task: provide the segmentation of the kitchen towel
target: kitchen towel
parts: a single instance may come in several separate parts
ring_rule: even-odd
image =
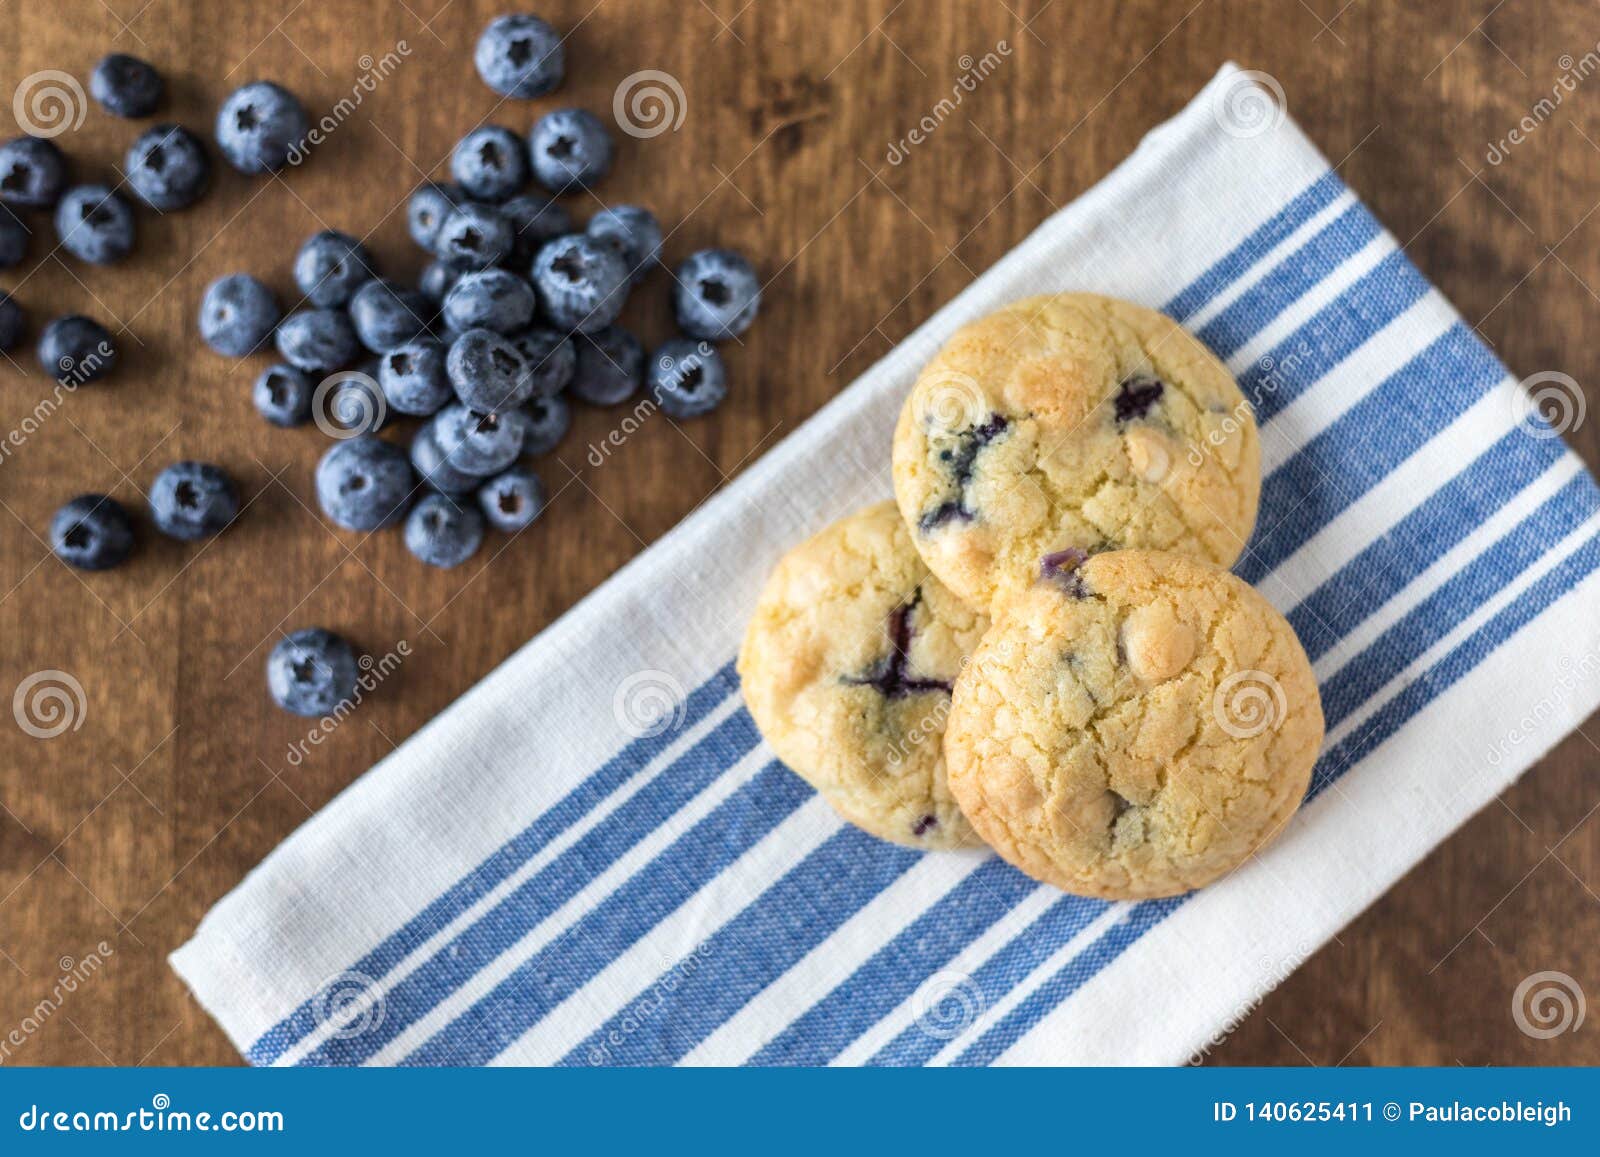
[[[1178,1064],[1192,1057],[1590,712],[1600,698],[1600,492],[1558,433],[1582,416],[1581,395],[1557,373],[1515,381],[1296,128],[1261,77],[1229,66],[1107,178],[1048,221],[821,411],[312,818],[210,912],[171,963],[252,1064]],[[1261,422],[1265,478],[1258,529],[1237,569],[1290,617],[1315,665],[1329,727],[1308,802],[1275,845],[1226,880],[1191,896],[1132,904],[1080,899],[1037,885],[988,853],[919,854],[850,829],[762,743],[742,705],[732,659],[762,581],[781,553],[832,520],[890,493],[889,450],[896,413],[919,368],[956,326],[1029,293],[1093,289],[1161,308],[1206,341],[1237,375]]]

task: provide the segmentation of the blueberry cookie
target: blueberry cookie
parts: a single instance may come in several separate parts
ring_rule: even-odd
[[[921,849],[949,848],[977,842],[951,796],[945,778],[942,742],[953,682],[987,627],[987,620],[955,597],[926,570],[893,503],[884,502],[842,519],[787,554],[770,575],[744,639],[738,663],[745,702],[763,736],[781,759],[816,788],[844,819],[881,838]]]
[[[899,507],[929,568],[960,597],[985,609],[1025,587],[1040,557],[1055,550],[1172,549],[1227,567],[1239,557],[1254,523],[1260,486],[1260,451],[1254,420],[1233,377],[1203,345],[1162,314],[1130,303],[1084,293],[1027,298],[959,329],[924,369],[902,410],[894,442],[894,484]]]
[[[950,790],[977,833],[1008,861],[1035,878],[1076,894],[1126,900],[1173,895],[1213,882],[1256,852],[1284,827],[1305,794],[1324,731],[1320,700],[1307,658],[1287,621],[1247,584],[1224,570],[1172,552],[1129,550],[1087,557],[1075,550],[1035,562],[1035,583],[1008,603],[1005,616],[983,640],[957,682],[945,737]]]

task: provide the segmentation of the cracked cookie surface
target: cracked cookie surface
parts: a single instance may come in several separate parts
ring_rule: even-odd
[[[883,502],[838,521],[787,554],[770,575],[744,638],[737,665],[745,701],[761,733],[782,760],[815,787],[843,818],[880,838],[922,849],[952,848],[978,842],[952,798],[946,781],[942,740],[953,682],[989,624],[928,573],[893,502]]]
[[[897,503],[928,566],[958,597],[985,609],[1027,587],[1040,556],[1070,548],[1089,552],[1128,548],[1173,550],[1228,567],[1238,558],[1254,524],[1260,487],[1260,451],[1254,419],[1234,379],[1210,351],[1166,316],[1144,307],[1094,294],[1064,294],[1024,299],[959,329],[921,373],[901,412],[894,442],[894,480]]]
[[[1036,568],[1037,581],[1011,601],[958,678],[944,738],[951,791],[976,831],[1005,859],[1035,878],[1079,895],[1125,900],[1174,895],[1215,881],[1271,840],[1292,816],[1305,794],[1324,731],[1320,699],[1308,660],[1289,623],[1253,588],[1217,567],[1170,552],[1132,550],[1054,560]]]

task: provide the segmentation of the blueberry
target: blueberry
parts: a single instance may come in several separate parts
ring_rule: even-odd
[[[361,286],[350,300],[349,315],[362,344],[375,353],[384,353],[423,334],[434,309],[418,291],[404,288],[387,279],[373,279]]]
[[[568,431],[571,421],[571,406],[563,394],[545,396],[535,395],[521,411],[526,415],[523,431],[522,453],[532,456],[542,455],[555,449]]]
[[[214,465],[192,461],[179,461],[157,474],[148,496],[152,520],[162,533],[182,541],[194,541],[217,534],[237,517],[240,507],[238,492],[226,473]]]
[[[54,205],[64,190],[67,178],[66,158],[52,141],[23,136],[0,143],[0,201],[24,208],[48,208]]]
[[[427,564],[444,569],[455,567],[472,556],[481,544],[484,531],[484,520],[478,509],[470,505],[459,504],[451,497],[439,492],[425,494],[413,508],[407,518],[404,531],[405,544],[413,555]]]
[[[487,477],[498,473],[510,465],[522,450],[526,423],[510,413],[502,415],[474,411],[459,403],[452,403],[441,410],[434,419],[433,436],[447,463],[460,472],[480,477]]]
[[[484,483],[477,493],[478,504],[489,524],[506,533],[516,533],[532,523],[542,511],[546,503],[545,490],[538,476],[528,467],[514,466]]]
[[[458,470],[448,464],[435,436],[434,422],[429,421],[420,426],[414,435],[410,448],[410,461],[418,477],[425,483],[441,493],[459,496],[470,493],[481,484],[482,479]]]
[[[235,90],[225,101],[218,113],[215,128],[218,146],[229,163],[242,174],[256,174],[279,170],[292,159],[298,160],[305,146],[308,122],[305,110],[297,98],[276,83],[257,81]]]
[[[8,352],[14,348],[21,339],[25,324],[25,314],[21,307],[7,292],[0,290],[0,352]]]
[[[723,249],[707,249],[694,252],[679,266],[673,297],[678,326],[689,336],[714,341],[726,340],[742,334],[754,320],[760,304],[761,288],[754,268],[739,254]]]
[[[117,362],[117,350],[110,333],[98,323],[82,315],[69,315],[52,320],[39,336],[37,355],[40,365],[49,375],[64,383],[81,384],[101,379],[111,373]]]
[[[727,378],[725,366],[716,348],[707,342],[676,338],[663,343],[652,355],[647,372],[647,387],[664,413],[673,418],[687,419],[708,413],[719,405],[727,395]]]
[[[457,144],[451,157],[451,174],[455,181],[468,196],[487,202],[504,201],[520,190],[528,181],[528,164],[525,146],[520,138],[509,129],[491,125],[475,129]]]
[[[499,268],[465,273],[449,291],[442,304],[442,314],[445,324],[459,331],[485,327],[499,334],[508,334],[526,327],[532,322],[537,306],[533,288],[522,278]]]
[[[209,183],[210,161],[200,139],[180,124],[159,124],[141,134],[129,149],[123,161],[127,182],[146,205],[163,212],[184,209],[199,200]]]
[[[590,237],[616,248],[624,260],[634,284],[640,282],[659,262],[663,239],[659,222],[649,210],[633,205],[621,205],[601,210],[589,222],[585,231]]]
[[[471,409],[486,413],[497,413],[519,406],[531,396],[534,384],[527,363],[510,341],[488,329],[477,328],[465,331],[450,347],[446,361],[449,380],[462,404]]]
[[[510,261],[517,268],[526,269],[540,248],[549,240],[575,231],[571,215],[561,204],[545,195],[529,193],[516,196],[498,206],[500,213],[509,223],[514,238]]]
[[[441,224],[435,239],[434,253],[437,257],[466,269],[483,269],[499,263],[511,253],[513,239],[510,225],[506,218],[492,207],[472,202],[464,202],[454,208]]]
[[[613,326],[591,335],[577,335],[574,339],[576,350],[576,367],[569,391],[581,400],[596,405],[612,405],[624,401],[638,389],[643,379],[644,351],[638,340],[628,331],[618,326]]]
[[[298,310],[282,320],[276,329],[276,346],[281,356],[293,366],[312,374],[332,372],[350,364],[360,355],[357,335],[345,311],[334,309]]]
[[[252,399],[256,408],[269,422],[282,427],[293,427],[304,423],[310,418],[314,384],[304,372],[290,365],[278,364],[265,369],[255,381],[252,392]]]
[[[0,204],[0,269],[12,268],[22,263],[26,256],[32,233],[25,224],[4,206]]]
[[[290,634],[275,645],[267,660],[267,680],[270,693],[275,703],[286,711],[305,717],[319,717],[331,714],[343,704],[353,704],[358,686],[358,661],[350,644],[338,635],[321,628],[307,628]]]
[[[53,222],[62,248],[81,260],[94,264],[111,264],[125,257],[134,247],[135,235],[133,213],[126,201],[108,187],[101,185],[79,185],[66,192],[57,205]]]
[[[96,571],[113,568],[127,559],[134,547],[134,533],[131,519],[123,506],[107,495],[85,494],[73,498],[56,512],[50,524],[51,549],[61,560],[78,569]]]
[[[547,94],[559,86],[564,76],[564,50],[561,38],[548,23],[533,15],[504,15],[491,22],[480,36],[474,51],[474,63],[481,78],[493,90],[503,96],[530,99]]]
[[[564,389],[572,379],[576,364],[576,352],[572,342],[566,335],[544,327],[534,326],[513,334],[508,339],[524,360],[534,395],[554,395]]]
[[[465,198],[460,190],[452,186],[426,180],[410,194],[407,207],[408,229],[413,240],[425,250],[433,251],[438,233],[444,221]]]
[[[436,260],[427,264],[418,280],[418,291],[431,303],[437,305],[441,304],[451,288],[462,276],[465,271],[446,262]]]
[[[415,484],[407,454],[397,446],[368,434],[335,443],[322,457],[316,469],[315,482],[319,504],[330,519],[346,529],[368,531],[396,523],[403,517]]]
[[[263,283],[248,274],[236,273],[212,281],[205,292],[199,312],[199,331],[204,341],[219,353],[234,357],[242,357],[260,348],[272,334],[282,314],[274,294]]]
[[[607,327],[618,318],[625,303],[630,285],[626,263],[615,250],[587,236],[573,234],[551,241],[538,252],[532,267],[532,281],[540,304],[550,322],[561,330],[591,332]]]
[[[101,58],[90,74],[90,94],[111,114],[125,118],[139,118],[151,115],[160,106],[165,88],[163,78],[152,65],[137,57],[120,53],[113,53]]]
[[[452,399],[452,389],[446,370],[446,349],[440,342],[427,338],[418,338],[395,347],[379,359],[377,376],[388,405],[399,413],[422,416],[431,415]]]
[[[381,387],[372,373],[364,370],[337,375],[328,394],[326,409],[328,417],[342,430],[364,433],[380,430],[387,424],[388,406]],[[367,367],[375,372],[376,366]]]
[[[293,276],[298,289],[314,307],[327,308],[347,305],[360,286],[375,277],[371,256],[362,242],[346,234],[333,230],[322,230],[308,238],[300,247],[293,264]]]
[[[1117,423],[1125,423],[1144,418],[1165,392],[1163,382],[1148,376],[1137,375],[1122,382],[1113,400],[1114,417]]]
[[[613,144],[603,124],[598,117],[584,109],[564,107],[547,114],[534,124],[529,137],[529,155],[534,177],[552,193],[563,193],[575,188],[590,188],[610,171],[613,158]]]

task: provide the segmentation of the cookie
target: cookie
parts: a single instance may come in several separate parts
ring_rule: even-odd
[[[954,680],[987,627],[987,619],[955,597],[929,573],[893,503],[885,501],[839,521],[788,553],[770,576],[743,641],[737,665],[746,704],[764,738],[786,764],[813,785],[844,819],[883,839],[922,849],[952,848],[977,841],[951,797],[945,775],[942,739]]]
[[[1037,569],[1037,582],[1010,602],[957,681],[945,739],[950,790],[975,829],[1002,857],[1033,877],[1079,895],[1126,900],[1179,894],[1216,880],[1257,851],[1283,828],[1304,797],[1323,734],[1323,715],[1311,667],[1289,623],[1248,584],[1212,565],[1167,552],[1119,551],[1086,558],[1079,551],[1049,557]]]
[[[930,569],[959,596],[983,609],[1027,586],[1041,556],[1059,550],[1163,549],[1229,566],[1238,558],[1254,524],[1260,488],[1260,449],[1253,416],[1231,374],[1203,345],[1163,314],[1129,303],[1087,293],[1027,298],[959,329],[924,369],[902,409],[894,441],[893,469],[896,500]]]

